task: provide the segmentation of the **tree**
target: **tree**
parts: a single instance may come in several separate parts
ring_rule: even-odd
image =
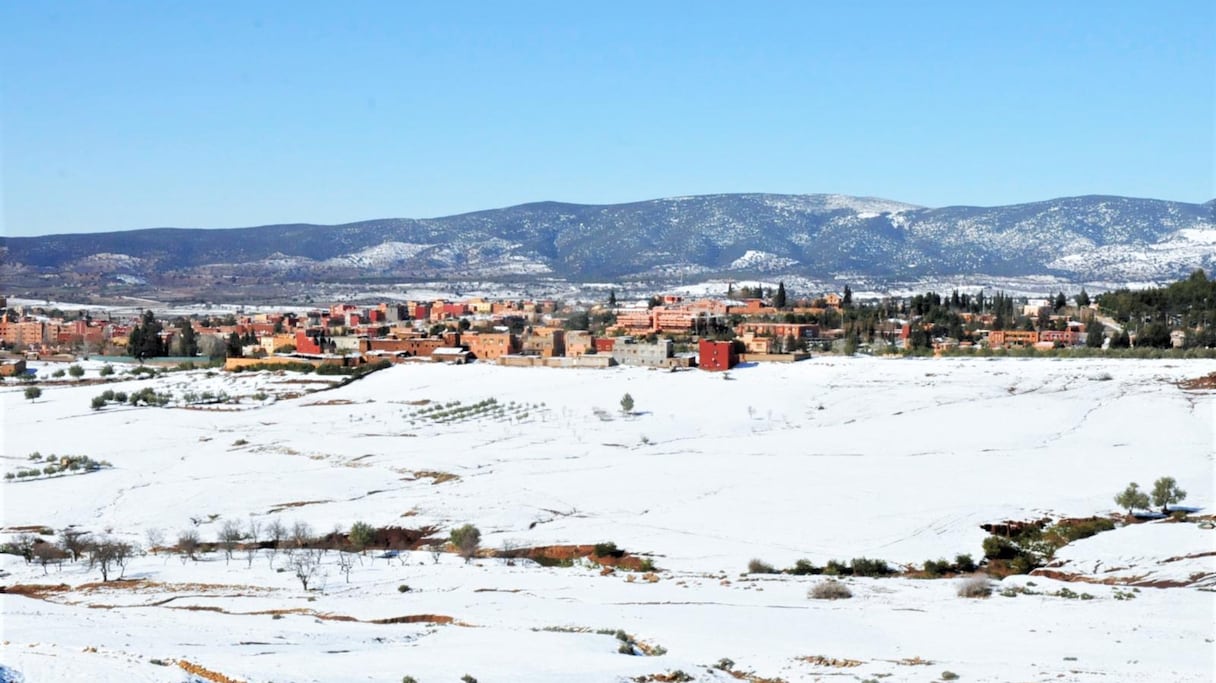
[[[166,351],[164,342],[161,336],[163,328],[160,322],[156,320],[153,311],[147,310],[142,313],[139,325],[133,327],[129,333],[127,349],[128,354],[140,360],[147,358],[164,356]]]
[[[198,346],[196,334],[190,321],[184,318],[177,320],[179,352],[183,356],[193,357],[198,354]]]
[[[607,304],[609,307],[614,308],[617,306],[617,300],[614,289],[610,289]]]
[[[68,370],[69,375],[78,380],[85,374],[84,370],[79,364],[75,364],[70,366]]]
[[[350,543],[355,550],[362,552],[374,542],[376,530],[369,524],[365,522],[360,521],[352,524],[348,536]]]
[[[1149,505],[1149,498],[1147,494],[1140,490],[1137,483],[1133,482],[1113,499],[1117,505],[1127,510],[1129,515],[1136,509],[1147,509]]]
[[[177,550],[183,554],[183,564],[185,559],[196,560],[197,556],[196,554],[200,545],[200,537],[198,531],[193,529],[188,529],[181,532],[178,536],[176,544]]]
[[[243,536],[239,521],[234,519],[230,519],[225,521],[221,528],[219,535],[220,546],[224,550],[226,563],[227,565],[230,561],[234,550]]]
[[[226,348],[226,355],[230,358],[238,358],[243,356],[243,347],[241,338],[236,332],[232,332],[227,339]]]
[[[1067,299],[1064,293],[1061,290],[1056,296],[1053,302],[1053,311],[1058,312],[1062,309],[1067,305]]]
[[[1163,514],[1169,514],[1168,505],[1180,502],[1186,498],[1187,493],[1178,487],[1174,477],[1162,477],[1155,481],[1151,494],[1153,505],[1161,507]]]
[[[125,565],[132,553],[133,549],[131,545],[112,539],[104,539],[92,545],[90,551],[89,560],[90,568],[97,566],[102,574],[103,582],[108,581],[110,576],[115,570],[119,570],[119,579],[125,569]]]
[[[24,393],[24,397],[28,400],[32,402],[40,397],[42,393],[39,387],[32,386],[25,388]]]
[[[1109,346],[1113,349],[1116,348],[1130,348],[1130,338],[1126,330],[1124,330],[1117,334],[1111,337]]]
[[[289,565],[296,577],[301,583],[304,590],[307,591],[309,583],[316,574],[320,564],[320,551],[314,551],[312,552],[303,552],[295,554],[289,561]]]
[[[842,299],[842,306],[846,308],[852,306],[853,293],[850,287],[846,284],[844,288]]]
[[[453,529],[450,534],[450,541],[467,563],[475,556],[478,550],[480,542],[480,531],[474,526],[470,524],[467,524]]]
[[[620,402],[622,413],[631,414],[635,405],[634,400],[629,393],[625,393]]]
[[[1084,288],[1082,288],[1079,294],[1075,297],[1076,305],[1080,308],[1088,307],[1091,303],[1090,298]]]
[[[1095,319],[1090,322],[1086,329],[1086,346],[1089,348],[1101,348],[1104,340],[1104,325]]]
[[[774,308],[783,309],[787,307],[787,295],[784,282],[779,280],[779,284],[775,295],[774,295],[772,304]]]
[[[112,365],[106,362],[99,370],[99,376],[105,377],[112,376],[115,372],[115,371]]]
[[[70,528],[64,528],[59,532],[60,540],[60,547],[66,552],[70,554],[72,561],[78,560],[83,553],[88,549],[89,545],[87,538],[88,532],[83,531]]]

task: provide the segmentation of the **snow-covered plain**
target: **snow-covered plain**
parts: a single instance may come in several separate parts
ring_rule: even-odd
[[[1172,475],[1189,494],[1186,503],[1206,514],[1213,501],[1216,403],[1211,393],[1182,391],[1175,381],[1216,371],[1212,361],[819,358],[796,364],[738,368],[727,374],[423,365],[393,367],[340,389],[225,409],[88,408],[99,387],[47,386],[33,403],[11,382],[0,396],[4,472],[26,467],[28,453],[84,454],[115,465],[99,472],[1,484],[5,539],[23,527],[78,527],[144,545],[148,528],[161,530],[169,542],[187,528],[212,541],[225,520],[306,522],[320,533],[361,520],[377,526],[478,525],[486,548],[612,542],[657,564],[657,581],[585,565],[562,568],[484,558],[467,565],[454,556],[417,552],[356,563],[347,584],[331,551],[313,590],[303,591],[283,556],[185,561],[163,555],[138,556],[125,570],[137,584],[94,585],[101,575],[80,562],[49,570],[0,554],[0,584],[67,584],[42,598],[0,594],[3,634],[0,679],[189,681],[186,671],[149,662],[186,660],[241,681],[456,680],[466,672],[483,681],[613,681],[680,669],[702,680],[736,680],[711,665],[729,657],[737,670],[787,680],[936,680],[948,669],[964,680],[1208,681],[1212,679],[1216,532],[1193,524],[1151,523],[1101,534],[1063,549],[1053,570],[1083,578],[1141,583],[1133,600],[1125,587],[1027,577],[1006,578],[997,589],[1033,586],[1029,594],[978,600],[956,597],[957,580],[852,579],[853,600],[808,601],[806,591],[819,577],[740,575],[752,557],[780,566],[865,556],[908,564],[964,553],[981,556],[982,522],[1113,513],[1111,497],[1128,483]],[[294,379],[265,374],[207,376],[201,371],[105,385],[117,391],[197,389],[243,396]],[[467,405],[494,397],[503,414],[440,423],[426,415],[438,403]],[[603,630],[624,630],[642,643],[667,649],[661,656],[626,656]],[[1062,586],[1093,596],[1088,601],[1053,596]],[[619,402],[626,391],[635,399],[634,413],[622,414]]]

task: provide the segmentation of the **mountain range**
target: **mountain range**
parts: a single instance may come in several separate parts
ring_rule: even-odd
[[[23,275],[67,273],[138,279],[150,283],[169,276],[212,277],[257,275],[287,282],[384,278],[558,278],[578,282],[622,280],[796,275],[826,279],[857,277],[894,281],[921,277],[978,274],[1013,277],[1047,275],[1078,281],[1164,279],[1216,265],[1216,200],[1201,204],[1110,196],[1083,196],[1004,206],[929,208],[882,199],[834,195],[723,194],[669,198],[615,205],[586,205],[544,202],[431,219],[379,219],[339,225],[290,224],[228,229],[143,229],[117,232],[0,238],[0,286]]]

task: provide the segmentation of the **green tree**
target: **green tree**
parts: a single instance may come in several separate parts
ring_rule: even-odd
[[[31,386],[24,389],[24,397],[28,400],[32,402],[40,397],[42,393],[40,388],[35,386]]]
[[[180,318],[177,323],[177,327],[179,331],[179,343],[181,355],[192,357],[198,355],[198,344],[196,334],[190,321],[184,318]],[[281,321],[276,324],[282,325]]]
[[[617,306],[617,300],[614,289],[610,289],[607,304],[609,307],[614,308]]]
[[[1057,312],[1064,308],[1067,304],[1067,299],[1064,293],[1061,290],[1056,296],[1053,302],[1053,310]]]
[[[69,375],[78,380],[84,375],[84,370],[79,364],[75,364],[70,366],[68,370]]]
[[[783,309],[787,307],[787,295],[784,282],[780,280],[776,293],[773,298],[772,304],[774,308]]]
[[[1092,320],[1088,325],[1086,329],[1086,346],[1089,348],[1101,348],[1104,340],[1104,325],[1100,322],[1096,320]]]
[[[1161,507],[1162,513],[1169,514],[1168,505],[1180,502],[1186,498],[1187,493],[1178,487],[1174,477],[1162,477],[1155,481],[1151,494],[1153,505]]]
[[[226,356],[232,358],[240,358],[243,354],[243,349],[241,337],[235,332],[231,332],[228,338],[226,348]]]
[[[360,521],[353,524],[352,525],[348,534],[348,538],[351,544],[357,551],[362,552],[374,542],[375,536],[375,530],[370,524]]]
[[[99,371],[99,376],[105,377],[112,376],[115,372],[113,366],[107,363],[102,366]]]
[[[1118,334],[1111,337],[1110,344],[1110,348],[1130,348],[1130,337],[1125,329]]]
[[[1089,296],[1083,287],[1079,294],[1075,297],[1076,305],[1081,308],[1089,306],[1091,302]]]
[[[148,309],[141,314],[140,323],[133,327],[129,335],[127,348],[128,354],[138,359],[157,357],[166,355],[165,345],[161,335],[163,328],[160,322],[156,320],[154,313]]]
[[[625,393],[621,399],[620,404],[622,412],[628,414],[632,413],[635,404],[633,398],[629,393]]]
[[[1126,509],[1129,515],[1136,509],[1147,509],[1149,505],[1149,496],[1140,489],[1138,483],[1132,482],[1121,492],[1115,496],[1114,500],[1118,506]]]
[[[471,558],[475,556],[479,547],[481,534],[478,528],[470,524],[467,524],[453,529],[450,534],[450,541],[467,563]]]
[[[853,302],[853,293],[849,285],[845,284],[842,300],[842,307],[850,307]]]

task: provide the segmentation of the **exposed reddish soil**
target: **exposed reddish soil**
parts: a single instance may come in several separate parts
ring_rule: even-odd
[[[1182,389],[1191,391],[1206,390],[1216,390],[1216,373],[1212,373],[1207,376],[1180,381],[1178,384]]]
[[[555,545],[526,548],[511,552],[506,556],[519,557],[541,561],[559,562],[570,561],[579,558],[587,558],[606,567],[615,567],[632,571],[642,570],[646,559],[623,552],[619,555],[595,556],[595,545]]]

